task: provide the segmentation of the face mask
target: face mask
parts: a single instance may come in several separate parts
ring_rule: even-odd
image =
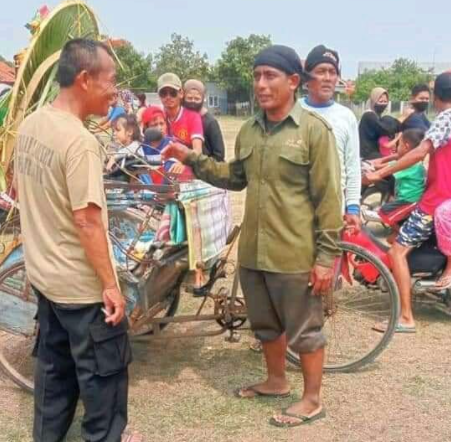
[[[418,112],[424,112],[428,109],[429,105],[429,102],[412,102],[411,104],[414,109]]]
[[[145,144],[148,144],[161,141],[163,139],[163,135],[160,130],[151,128],[150,128],[145,131],[144,136]]]
[[[375,104],[374,107],[375,112],[380,115],[381,114],[384,112],[387,107],[387,105],[385,104]]]
[[[203,105],[203,103],[188,102],[184,102],[184,107],[191,110],[198,112],[202,109]]]

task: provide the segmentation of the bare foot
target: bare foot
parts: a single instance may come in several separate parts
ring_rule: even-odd
[[[323,408],[319,402],[320,401],[310,401],[303,398],[301,401],[292,405],[286,410],[288,413],[301,415],[309,417],[315,414]]]
[[[437,282],[436,285],[438,287],[445,288],[449,288],[451,285],[451,271],[445,271],[441,276]]]

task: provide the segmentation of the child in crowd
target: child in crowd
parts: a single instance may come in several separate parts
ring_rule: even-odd
[[[144,137],[144,141],[143,150],[145,155],[157,155],[171,142],[172,138],[168,136],[168,128],[164,112],[162,109],[156,106],[149,106],[144,112],[142,118]],[[157,132],[162,136],[157,137]]]
[[[156,106],[152,106],[147,108],[143,115],[144,141],[142,148],[143,156],[151,162],[153,156],[160,155],[161,151],[174,139],[168,136],[168,127],[164,112],[162,109]],[[192,173],[189,167],[177,162],[169,160],[164,163],[164,171],[179,174],[181,179],[188,179],[192,178]],[[157,170],[150,175],[153,183],[158,184],[164,182],[162,173]]]
[[[135,115],[121,115],[115,122],[113,126],[113,136],[114,140],[120,147],[111,157],[108,162],[106,168],[107,171],[111,171],[115,163],[116,164],[124,165],[126,156],[132,156],[140,155],[141,141],[141,132],[137,121]]]
[[[400,137],[401,127],[401,123],[395,118],[389,115],[385,115],[381,119],[387,131],[387,134],[380,137],[378,141],[379,146],[379,150],[383,158],[391,155],[396,152],[396,147]]]
[[[383,205],[379,213],[381,220],[392,226],[394,219],[402,219],[403,210],[408,215],[412,209],[412,205],[418,202],[421,198],[423,194],[425,186],[425,169],[421,161],[411,166],[394,174],[395,182],[395,199]],[[407,129],[402,134],[399,140],[397,150],[397,158],[401,158],[413,149],[419,146],[424,137],[424,132],[419,129]]]

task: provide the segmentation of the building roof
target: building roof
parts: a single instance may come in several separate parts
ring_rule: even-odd
[[[10,85],[14,84],[15,78],[15,69],[7,64],[5,63],[0,61],[0,83],[8,84]]]

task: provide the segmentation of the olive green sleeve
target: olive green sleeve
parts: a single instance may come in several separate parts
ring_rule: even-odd
[[[328,267],[332,266],[335,258],[340,252],[338,245],[343,224],[342,207],[341,172],[339,159],[333,134],[323,123],[317,122],[310,130],[310,173],[309,178],[311,199],[314,207],[316,240],[316,263]]]
[[[247,180],[246,175],[242,161],[236,158],[228,162],[219,162],[214,159],[203,154],[198,154],[191,152],[188,157],[185,164],[191,167],[196,177],[216,187],[236,191],[242,191],[247,185]],[[235,150],[236,154],[239,152],[239,142],[237,141]]]

